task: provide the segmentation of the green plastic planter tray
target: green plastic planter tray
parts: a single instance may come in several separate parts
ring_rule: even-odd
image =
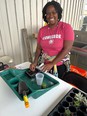
[[[0,75],[2,78],[8,85],[10,87],[20,100],[23,100],[22,94],[21,96],[18,92],[18,84],[20,81],[24,81],[28,87],[29,89],[29,93],[27,94],[29,98],[31,96],[36,99],[37,98],[39,97],[54,87],[60,84],[59,83],[59,82],[46,74],[42,72],[40,72],[44,74],[44,78],[43,83],[47,84],[46,85],[46,87],[47,88],[43,89],[39,86],[36,84],[35,76],[32,77],[32,78],[28,76],[25,72],[29,70],[27,69],[22,69],[24,70],[16,69],[10,69],[6,70],[0,73]]]

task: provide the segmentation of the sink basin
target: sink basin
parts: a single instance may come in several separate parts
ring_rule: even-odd
[[[83,47],[82,48],[87,50],[87,45]]]
[[[87,41],[86,43],[84,42],[79,42],[75,41],[72,48],[71,53],[70,60],[72,65],[74,65],[85,70],[87,70]]]
[[[78,52],[83,52],[87,54],[87,43],[82,42],[78,41],[75,41],[73,45],[72,49]]]
[[[85,43],[75,41],[73,45],[75,47],[84,48],[86,45],[86,50],[87,48],[87,44]]]

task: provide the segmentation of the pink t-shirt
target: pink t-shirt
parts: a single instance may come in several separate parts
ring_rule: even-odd
[[[55,56],[62,50],[63,46],[64,40],[67,40],[74,41],[74,32],[71,26],[69,26],[71,25],[63,22],[59,22],[57,26],[53,28],[49,28],[48,25],[43,27],[39,30],[38,39],[37,40],[38,44],[40,44],[44,53],[48,54],[50,56]],[[59,63],[58,63],[59,65],[61,64]]]

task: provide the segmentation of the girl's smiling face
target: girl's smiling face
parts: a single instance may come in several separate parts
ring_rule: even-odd
[[[53,28],[54,27],[57,25],[58,21],[58,15],[53,5],[52,5],[48,6],[48,7],[46,11],[46,18],[48,22],[49,27]]]

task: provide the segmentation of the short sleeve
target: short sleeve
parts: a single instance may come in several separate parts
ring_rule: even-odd
[[[40,45],[41,35],[41,30],[40,28],[37,39],[37,43],[39,43]]]
[[[74,32],[70,24],[66,24],[64,30],[64,40],[69,40],[74,41]]]

